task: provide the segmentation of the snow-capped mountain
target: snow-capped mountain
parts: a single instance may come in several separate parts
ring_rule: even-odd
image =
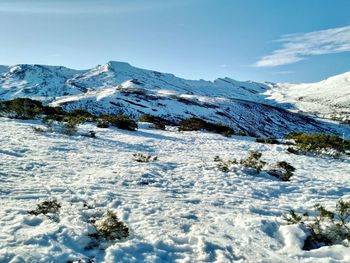
[[[329,129],[325,125],[303,115],[291,112],[283,108],[289,100],[280,100],[278,94],[290,94],[288,98],[297,93],[295,86],[275,85],[248,81],[242,82],[227,78],[220,78],[213,81],[183,79],[170,74],[137,68],[123,62],[110,62],[88,70],[74,70],[62,67],[34,65],[20,65],[0,68],[0,99],[9,99],[17,97],[29,97],[42,100],[53,105],[60,105],[67,110],[82,108],[94,113],[123,113],[137,117],[142,114],[150,114],[177,121],[184,118],[193,117],[199,117],[212,122],[223,123],[230,126],[236,130],[257,136],[281,136],[292,131],[320,132]],[[329,88],[325,90],[324,98],[333,90]],[[312,91],[309,94],[306,98],[312,98]],[[342,105],[348,105],[345,98]],[[319,94],[324,94],[321,90]]]
[[[23,64],[9,67],[4,66],[0,67],[0,99],[9,99],[17,97],[31,97],[47,101],[51,101],[56,97],[68,95],[79,94],[84,91],[76,87],[69,85],[68,80],[77,74],[85,72],[83,71],[74,70],[59,66],[54,66],[32,65]]]
[[[325,118],[336,118],[342,120],[350,120],[350,72],[348,72],[343,74],[337,75],[316,83],[292,84],[272,84],[270,89],[267,90],[265,94],[272,100],[278,103],[283,107],[283,105],[292,110],[310,113]]]

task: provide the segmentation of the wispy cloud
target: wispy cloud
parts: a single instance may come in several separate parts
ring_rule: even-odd
[[[282,43],[282,47],[263,57],[254,64],[255,67],[273,67],[295,63],[299,61],[304,60],[309,56],[337,53],[346,52],[350,52],[350,26],[344,26],[346,27],[341,27],[324,30],[310,32],[306,33],[285,35],[276,41]]]

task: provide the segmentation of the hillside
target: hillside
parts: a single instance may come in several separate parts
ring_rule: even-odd
[[[296,111],[304,112],[315,115],[322,118],[333,118],[345,121],[350,121],[350,72],[341,74],[316,83],[292,84],[272,84],[270,89],[265,92],[269,99],[278,103],[283,107]]]
[[[9,67],[1,67],[0,75],[0,98],[4,100],[19,97],[29,97],[35,99],[39,99],[56,106],[61,106],[67,110],[79,108],[95,113],[127,114],[136,118],[142,114],[149,114],[169,119],[175,121],[191,117],[199,117],[211,122],[223,123],[230,126],[237,131],[243,132],[253,136],[281,137],[292,131],[315,132],[337,132],[337,126],[314,120],[304,115],[310,112],[310,108],[305,109],[305,114],[300,114],[290,111],[291,107],[286,107],[286,102],[296,107],[300,104],[279,99],[282,95],[277,94],[292,94],[294,87],[267,84],[248,81],[244,82],[238,81],[228,78],[220,78],[214,81],[194,80],[187,80],[179,78],[171,74],[136,68],[127,63],[119,62],[109,62],[89,70],[73,70],[62,67],[34,65],[20,65]],[[324,91],[324,97],[333,90],[329,88]],[[343,105],[347,109],[347,98],[344,98]],[[317,101],[314,105],[322,105],[323,101]]]

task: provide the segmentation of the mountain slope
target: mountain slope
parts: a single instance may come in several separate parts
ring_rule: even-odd
[[[63,107],[67,110],[80,109],[84,109],[96,114],[106,113],[113,114],[125,114],[137,117],[142,114],[149,114],[163,117],[174,121],[178,121],[184,118],[199,117],[211,122],[219,123],[223,123],[232,127],[236,130],[255,136],[275,136],[280,137],[291,131],[300,131],[319,132],[323,130],[320,124],[302,115],[294,114],[282,109],[268,105],[251,101],[221,97],[214,97],[183,94],[163,90],[155,89],[151,86],[145,85],[138,82],[128,81],[115,88],[108,88],[83,94],[76,96],[71,96],[57,100],[52,104],[55,106],[59,105]]]
[[[279,103],[282,105],[289,105],[289,108],[300,111],[305,112],[326,118],[336,117],[345,120],[350,120],[350,72],[341,74],[316,83],[292,84],[279,84],[271,85],[271,89],[268,89],[265,93],[270,99]]]
[[[0,67],[0,99],[11,99],[17,97],[30,97],[40,99],[46,101],[50,101],[56,97],[68,95],[78,94],[82,92],[79,88],[71,86],[66,81],[82,71],[74,70],[59,66],[25,65],[19,65],[8,67]]]
[[[294,89],[285,86],[259,83],[249,81],[245,82],[236,81],[229,78],[220,78],[213,81],[197,80],[186,80],[170,74],[137,68],[123,62],[109,62],[88,70],[79,71],[60,67],[33,65],[22,65],[0,68],[0,99],[9,99],[17,97],[29,97],[64,107],[67,110],[82,108],[94,113],[128,114],[137,117],[142,114],[150,114],[170,119],[177,121],[184,118],[199,117],[212,122],[219,122],[230,126],[236,130],[256,136],[280,137],[291,131],[316,132],[329,131],[329,127],[308,117],[285,110],[286,105],[273,97],[278,97],[277,92],[291,94]]]

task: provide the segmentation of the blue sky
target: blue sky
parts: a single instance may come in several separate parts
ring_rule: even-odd
[[[139,67],[173,73],[179,76],[191,79],[212,79],[225,76],[240,80],[287,82],[308,82],[315,81],[350,70],[350,0],[344,0],[127,0],[0,0],[0,64],[7,65],[26,63],[61,65],[79,69],[86,69],[111,60],[124,61]]]

